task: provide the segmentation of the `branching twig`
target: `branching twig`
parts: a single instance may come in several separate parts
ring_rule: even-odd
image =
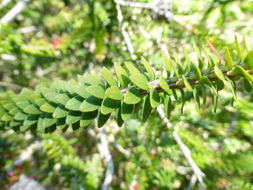
[[[146,3],[132,2],[121,0],[115,0],[115,3],[123,6],[126,6],[134,8],[139,8],[152,9],[153,5],[152,3]]]
[[[135,55],[133,46],[130,38],[128,33],[125,28],[127,27],[123,24],[123,17],[120,5],[117,0],[115,0],[117,12],[117,18],[120,25],[122,35],[125,42],[128,50],[130,54],[132,59],[134,60],[136,59],[136,55]]]
[[[130,152],[129,151],[125,149],[120,145],[115,142],[112,143],[118,151],[127,157],[129,157],[130,156]]]
[[[194,173],[194,174],[197,178],[201,188],[204,189],[205,189],[205,184],[204,186],[203,178],[205,175],[199,168],[194,161],[191,156],[191,152],[188,147],[184,144],[180,137],[177,133],[175,129],[172,134],[173,136],[173,137],[179,146],[188,162],[192,169]],[[157,109],[157,111],[159,114],[161,118],[167,126],[167,128],[171,128],[172,124],[169,121],[165,116],[165,114],[161,106],[160,105]]]
[[[190,180],[188,185],[187,190],[191,190],[194,186],[197,180],[197,178],[195,174],[193,174]]]
[[[101,145],[100,150],[101,154],[105,157],[105,159],[107,166],[106,175],[102,186],[102,190],[109,190],[110,184],[111,184],[114,173],[114,164],[112,158],[112,156],[109,150],[107,138],[107,136],[104,128],[100,128],[99,131],[99,136],[101,141]]]
[[[44,70],[39,66],[37,67],[37,71],[36,72],[37,76],[41,77],[51,72],[56,70],[56,66],[54,65],[51,66]]]
[[[0,23],[4,24],[8,24],[10,22],[21,12],[22,12],[26,5],[30,0],[19,0],[13,8],[8,12],[0,19]]]
[[[8,5],[12,0],[3,0],[1,4],[0,5],[0,9],[1,9]]]

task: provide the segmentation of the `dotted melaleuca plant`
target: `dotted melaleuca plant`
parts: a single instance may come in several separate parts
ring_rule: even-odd
[[[215,54],[219,57],[210,56],[205,49],[200,50],[195,44],[194,49],[198,58],[196,62],[192,62],[186,54],[183,64],[177,56],[170,57],[166,47],[162,47],[162,52],[164,67],[167,74],[166,77],[156,75],[151,65],[143,58],[140,60],[140,64],[138,68],[131,63],[127,62],[123,65],[117,64],[114,65],[115,73],[115,77],[106,67],[101,70],[102,77],[95,75],[78,76],[78,81],[71,80],[67,82],[58,80],[53,82],[50,86],[40,85],[34,90],[24,89],[18,94],[10,91],[6,92],[0,96],[0,130],[7,130],[12,129],[18,131],[35,130],[43,132],[51,132],[57,129],[66,130],[70,125],[74,129],[81,127],[87,127],[97,118],[97,127],[102,127],[110,117],[112,115],[120,126],[135,113],[140,113],[143,121],[147,119],[152,111],[156,109],[158,105],[163,104],[167,116],[169,117],[173,106],[179,101],[186,101],[185,94],[191,94],[198,107],[206,102],[207,90],[210,89],[214,98],[214,110],[216,109],[219,92],[226,86],[230,88],[233,95],[233,99],[236,99],[236,80],[243,78],[246,90],[251,92],[253,79],[253,51],[249,51],[244,48],[240,47],[236,40],[235,47],[236,56],[231,57],[231,52],[225,47],[225,56],[224,60],[214,48]]]

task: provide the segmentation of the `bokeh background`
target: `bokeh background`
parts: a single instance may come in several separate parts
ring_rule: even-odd
[[[141,55],[145,57],[158,73],[162,71],[163,62],[160,49],[161,44],[165,44],[172,55],[176,53],[180,59],[184,57],[185,49],[193,59],[197,55],[192,46],[193,42],[209,50],[206,40],[211,41],[221,55],[225,55],[224,48],[235,49],[234,40],[236,34],[240,43],[247,42],[248,46],[252,48],[253,36],[253,0],[167,0],[157,0],[153,1],[139,0],[138,4],[127,4],[120,0],[0,0],[0,70],[0,93],[10,90],[18,92],[24,87],[34,89],[37,85],[42,83],[49,84],[56,79],[75,80],[77,76],[86,73],[99,73],[103,65],[112,70],[114,62],[123,64],[127,60],[139,65]],[[213,100],[211,95],[207,100],[207,104],[200,109],[196,109],[194,102],[189,98],[182,114],[180,104],[174,107],[170,119],[171,124],[178,129],[178,134],[190,150],[193,160],[204,174],[203,181],[206,189],[231,190],[253,190],[253,184],[253,111],[252,93],[246,93],[242,90],[244,86],[239,82],[237,89],[238,100],[231,106],[232,93],[228,90],[223,90],[217,109],[217,113],[213,113]],[[93,190],[102,188],[108,165],[104,156],[100,137],[101,133],[92,125],[87,128],[74,131],[70,128],[64,133],[59,130],[51,134],[35,134],[30,131],[20,134],[13,131],[4,132],[0,131],[0,189],[9,189],[24,176],[34,180],[47,189],[78,189]],[[194,179],[194,174],[192,169],[172,135],[172,131],[162,122],[157,112],[153,112],[147,122],[142,123],[139,115],[127,121],[122,128],[118,128],[114,120],[108,121],[104,130],[114,165],[114,170],[110,189],[134,190],[201,189],[198,180]],[[21,1],[24,5],[20,13],[11,19],[6,21],[6,17]],[[155,2],[152,7],[145,7]]]

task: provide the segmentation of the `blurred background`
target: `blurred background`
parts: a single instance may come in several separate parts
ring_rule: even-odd
[[[0,189],[17,189],[21,182],[28,181],[40,189],[93,190],[105,188],[104,181],[107,176],[108,165],[112,164],[112,179],[107,189],[138,190],[196,189],[253,190],[253,111],[252,93],[246,93],[242,90],[243,86],[240,82],[237,87],[239,96],[232,107],[231,102],[232,92],[222,90],[216,114],[213,113],[213,100],[211,96],[207,100],[207,104],[198,110],[190,97],[182,114],[180,104],[173,109],[169,120],[173,127],[177,127],[177,132],[183,142],[191,151],[192,158],[203,174],[203,182],[196,176],[192,168],[172,134],[173,130],[167,128],[160,118],[157,112],[152,113],[147,122],[143,123],[138,115],[126,122],[122,128],[118,128],[114,120],[108,121],[103,131],[99,131],[94,125],[74,131],[70,129],[64,133],[59,130],[51,134],[35,134],[29,131],[24,134],[19,134],[12,131],[4,132],[0,131]],[[158,73],[162,70],[163,62],[160,49],[160,44],[165,44],[172,55],[176,53],[181,60],[186,50],[192,58],[196,56],[191,43],[208,48],[206,40],[211,42],[223,57],[225,46],[235,50],[234,39],[237,34],[239,42],[247,42],[252,49],[253,37],[253,0],[167,0],[140,0],[136,1],[112,0],[0,0],[0,93],[10,90],[18,92],[24,87],[34,89],[37,84],[44,83],[48,84],[52,81],[58,79],[68,80],[77,79],[78,74],[91,73],[100,73],[102,66],[113,69],[113,64],[128,61],[138,64],[141,56],[145,57]],[[108,162],[104,145],[108,145],[109,155],[113,158]],[[106,144],[103,143],[103,136],[106,140]]]

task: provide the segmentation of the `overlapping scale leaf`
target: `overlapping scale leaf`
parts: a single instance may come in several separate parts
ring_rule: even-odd
[[[246,91],[252,91],[253,75],[253,51],[250,51],[246,54],[236,38],[235,47],[237,51],[238,58],[232,58],[230,51],[225,47],[225,66],[220,63],[215,64],[215,60],[207,49],[198,47],[194,44],[194,51],[198,58],[197,62],[192,60],[186,55],[185,59],[181,59],[176,53],[171,58],[166,47],[162,45],[162,55],[167,77],[156,76],[153,67],[143,58],[141,58],[140,65],[136,66],[130,62],[120,65],[116,63],[114,67],[117,78],[106,68],[101,69],[101,76],[93,75],[78,76],[78,81],[72,80],[66,82],[57,80],[49,86],[39,85],[34,91],[29,89],[23,89],[18,95],[9,91],[0,96],[0,124],[1,130],[7,130],[11,128],[22,131],[32,130],[36,129],[43,132],[51,132],[57,129],[65,131],[70,125],[74,131],[80,127],[88,127],[96,118],[98,127],[103,126],[111,116],[115,117],[119,127],[128,119],[141,110],[143,121],[147,120],[150,114],[158,105],[163,104],[166,112],[166,116],[170,117],[172,111],[175,105],[181,104],[182,111],[188,95],[193,98],[198,108],[207,101],[207,90],[211,88],[213,96],[214,110],[217,110],[218,100],[218,92],[228,86],[235,100],[237,90],[234,81],[239,77],[243,78],[244,84]]]

